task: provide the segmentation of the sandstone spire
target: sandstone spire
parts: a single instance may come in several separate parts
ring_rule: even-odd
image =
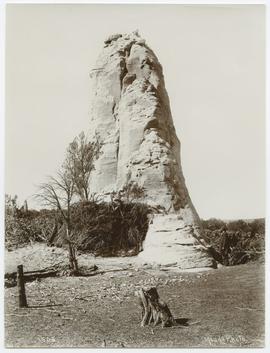
[[[104,47],[98,59],[96,66],[91,72],[91,77],[93,81],[93,92],[91,116],[91,129],[99,138],[103,145],[101,154],[95,165],[95,169],[91,179],[91,191],[106,198],[111,192],[119,190],[127,183],[136,183],[145,189],[144,202],[154,206],[160,207],[170,216],[166,218],[167,225],[173,223],[176,229],[185,229],[182,234],[189,238],[192,244],[197,242],[186,227],[199,226],[199,218],[189,196],[181,168],[180,155],[180,143],[177,137],[173,123],[168,96],[165,87],[162,68],[156,56],[137,32],[125,35],[118,34],[110,36],[104,43]],[[151,243],[151,237],[147,235],[144,254],[148,247],[150,252],[158,236]],[[161,221],[154,220],[155,225]],[[157,247],[162,243],[158,242]],[[159,226],[164,228],[164,224]],[[150,242],[149,247],[146,242]]]

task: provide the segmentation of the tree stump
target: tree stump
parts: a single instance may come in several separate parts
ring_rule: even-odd
[[[154,287],[148,289],[140,289],[138,293],[137,293],[142,310],[142,317],[141,326],[149,325],[152,321],[155,327],[160,321],[163,327],[172,326],[176,323],[167,304],[159,298],[159,295],[156,288]]]
[[[70,267],[72,270],[74,275],[76,275],[78,272],[78,263],[76,257],[75,249],[71,242],[72,241],[68,241],[69,251],[69,259]]]

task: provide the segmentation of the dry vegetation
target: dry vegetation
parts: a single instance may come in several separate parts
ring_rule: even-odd
[[[259,259],[264,257],[265,243],[265,219],[226,221],[224,221],[215,219],[211,219],[206,221],[202,221],[202,225],[204,230],[204,236],[207,241],[215,250],[220,256],[220,261],[223,265],[230,266],[242,264]]]
[[[129,256],[136,255],[141,249],[142,244],[148,229],[149,215],[152,211],[146,204],[130,201],[124,201],[120,198],[116,198],[109,202],[84,201],[72,205],[70,210],[71,226],[70,238],[77,250],[103,256]],[[218,255],[221,263],[227,266],[236,265],[253,261],[264,256],[264,242],[265,224],[264,219],[249,221],[242,220],[227,222],[214,219],[202,222],[205,238]],[[38,211],[34,210],[24,211],[16,208],[14,212],[7,208],[5,221],[6,225],[5,239],[7,248],[11,250],[36,241],[62,247],[66,241],[66,226],[57,210],[44,210]],[[223,234],[225,226],[227,237],[227,247],[230,251],[225,250]]]
[[[148,215],[150,211],[149,207],[141,203],[125,202],[120,200],[107,203],[103,202],[99,203],[92,201],[87,201],[74,204],[71,208],[71,217],[72,221],[70,238],[76,246],[77,250],[88,252],[104,256],[129,255],[134,255],[138,253],[147,231],[148,227]],[[11,250],[18,246],[22,246],[34,241],[43,241],[50,245],[63,246],[66,240],[65,223],[62,222],[59,212],[51,210],[33,211],[26,211],[17,210],[13,213],[7,212],[6,217],[6,247]]]
[[[137,253],[148,229],[148,215],[151,210],[141,203],[124,202],[120,199],[107,203],[98,203],[91,201],[80,202],[71,206],[72,228],[71,237],[77,248],[79,268],[87,270],[97,264],[98,269],[92,277],[76,276],[68,276],[69,272],[62,272],[60,277],[44,278],[25,283],[29,308],[18,309],[17,287],[5,288],[5,341],[7,347],[201,347],[264,347],[264,220],[227,222],[216,220],[203,221],[203,225],[208,241],[224,260],[222,252],[222,234],[225,225],[229,236],[237,240],[231,248],[228,259],[234,259],[226,264],[235,265],[239,259],[239,252],[244,252],[246,264],[232,267],[225,267],[200,273],[191,273],[163,271],[149,267],[136,267],[134,257],[111,258],[91,256],[89,252],[98,255],[133,255]],[[59,263],[68,267],[68,253],[65,248],[65,231],[63,222],[58,212],[52,210],[32,211],[6,208],[6,272],[14,272],[18,264],[23,263],[26,271],[37,270]],[[140,306],[134,292],[150,286],[157,287],[161,298],[167,302],[177,325],[170,327],[153,326],[141,327]]]
[[[7,347],[171,347],[262,347],[264,343],[264,283],[263,266],[257,262],[233,267],[224,267],[220,269],[199,273],[179,273],[156,271],[149,269],[137,270],[131,267],[128,271],[111,272],[92,277],[70,277],[48,278],[26,284],[29,308],[19,309],[17,303],[17,287],[7,288],[5,292],[5,334]],[[148,286],[157,286],[161,298],[166,300],[179,325],[171,327],[152,326],[140,327],[141,317],[138,299],[133,292]],[[110,259],[104,259],[105,263]]]

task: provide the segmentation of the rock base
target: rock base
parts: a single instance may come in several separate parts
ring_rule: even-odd
[[[216,266],[215,262],[209,255],[205,246],[203,246],[203,239],[195,238],[193,235],[192,228],[188,225],[176,214],[172,214],[168,215],[155,215],[149,227],[143,246],[143,251],[138,256],[138,258],[141,262],[156,266],[178,267],[179,269],[206,268],[215,268]]]

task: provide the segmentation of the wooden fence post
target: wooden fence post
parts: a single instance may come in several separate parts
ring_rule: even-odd
[[[26,294],[25,291],[25,287],[23,269],[23,265],[18,265],[17,268],[17,282],[19,298],[19,306],[20,308],[29,306],[27,304]]]

